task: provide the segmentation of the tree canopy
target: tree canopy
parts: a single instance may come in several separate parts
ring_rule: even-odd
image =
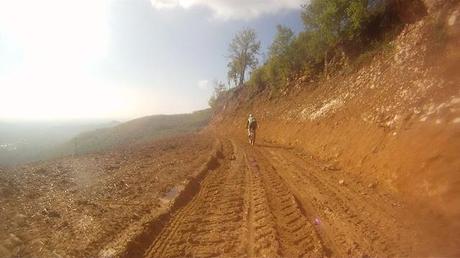
[[[245,80],[245,76],[249,69],[249,68],[253,69],[257,66],[258,62],[257,56],[258,56],[260,48],[260,43],[257,39],[255,31],[252,29],[245,29],[236,34],[229,46],[229,58],[230,60],[227,66],[229,70],[228,69],[228,74],[229,82],[233,82],[242,85]]]
[[[306,31],[309,35],[309,40],[308,44],[311,52],[316,59],[322,59],[329,49],[334,47],[342,41],[355,39],[359,37],[362,27],[367,20],[368,16],[368,0],[312,0],[309,5],[303,5],[303,10],[301,15]]]
[[[269,57],[272,58],[281,56],[285,54],[288,50],[288,49],[294,38],[294,32],[289,28],[281,25],[277,25],[277,33],[273,42],[269,50]]]

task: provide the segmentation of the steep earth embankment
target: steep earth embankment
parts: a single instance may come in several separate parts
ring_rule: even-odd
[[[213,121],[213,126],[218,132],[242,139],[245,134],[245,119],[249,113],[255,114],[259,122],[258,142],[296,147],[327,163],[324,168],[325,173],[344,172],[344,181],[348,182],[357,177],[387,189],[409,204],[427,222],[423,226],[426,230],[425,234],[437,234],[440,249],[458,250],[458,233],[460,229],[460,200],[459,196],[460,170],[460,78],[458,72],[460,68],[459,31],[459,6],[430,15],[419,21],[405,26],[402,32],[391,44],[392,50],[375,56],[371,62],[355,72],[344,74],[336,74],[327,79],[316,81],[297,80],[289,90],[281,91],[281,98],[272,98],[267,90],[252,98],[249,90],[242,88],[236,89],[221,107]],[[437,48],[432,39],[440,34],[447,38],[442,49]],[[443,17],[436,22],[435,15]],[[439,29],[439,21],[443,26],[444,30]]]

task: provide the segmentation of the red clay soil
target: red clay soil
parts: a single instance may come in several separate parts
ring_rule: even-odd
[[[208,159],[212,150],[213,139],[198,134],[168,139],[130,149],[115,150],[109,153],[80,156],[30,164],[15,168],[0,170],[0,257],[45,257],[60,256],[91,257],[98,256],[100,251],[109,243],[133,236],[144,230],[143,224],[152,220],[164,209],[165,203],[169,202],[167,194],[174,186],[185,184],[192,171],[198,170]]]
[[[174,212],[170,219],[147,248],[143,256],[152,257],[208,257],[213,256],[236,257],[312,257],[413,256],[421,251],[421,244],[425,239],[425,235],[421,235],[413,213],[407,205],[382,187],[368,184],[357,177],[347,175],[342,171],[323,170],[325,164],[299,150],[289,147],[262,143],[252,148],[248,143],[235,140],[223,140],[223,154],[218,167],[210,171],[191,201]],[[344,183],[340,178],[347,178]]]

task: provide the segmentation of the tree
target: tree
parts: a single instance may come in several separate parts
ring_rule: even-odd
[[[294,38],[294,34],[292,30],[289,28],[281,25],[277,25],[277,33],[273,42],[269,50],[269,56],[270,58],[274,58],[279,57],[285,55]]]
[[[325,73],[327,73],[327,65],[328,53],[330,49],[336,47],[341,41],[348,40],[353,40],[359,37],[363,26],[367,19],[368,15],[368,0],[312,0],[309,5],[304,5],[302,13],[302,18],[306,30],[309,34],[309,48],[312,53],[316,53],[315,57],[317,60],[324,59],[324,63]]]
[[[229,70],[228,75],[230,81],[238,82],[241,86],[245,80],[245,76],[249,69],[249,68],[254,69],[257,65],[258,61],[257,56],[259,54],[260,46],[260,41],[257,40],[255,31],[251,29],[246,29],[236,34],[229,46],[229,58],[230,60],[227,66]]]
[[[269,49],[269,57],[268,62],[266,62],[264,71],[271,87],[274,88],[278,88],[284,84],[291,75],[292,60],[292,53],[291,49],[294,38],[294,34],[292,30],[287,27],[281,25],[277,25],[277,33]]]
[[[236,87],[238,84],[238,79],[239,81],[238,74],[238,70],[236,64],[236,63],[231,62],[227,65],[228,67],[228,71],[227,75],[228,81],[228,85],[231,86],[232,84],[233,83]]]
[[[211,108],[215,108],[216,104],[218,100],[226,90],[226,87],[224,83],[217,80],[214,80],[213,83],[214,85],[213,90],[214,90],[213,94],[210,98],[208,102],[208,103]]]

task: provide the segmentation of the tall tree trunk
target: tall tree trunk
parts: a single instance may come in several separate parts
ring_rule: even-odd
[[[327,77],[328,73],[328,50],[326,50],[324,56],[324,76]]]
[[[245,74],[245,70],[243,67],[243,71],[242,69],[240,76],[240,80],[239,85],[243,85],[244,84]]]

